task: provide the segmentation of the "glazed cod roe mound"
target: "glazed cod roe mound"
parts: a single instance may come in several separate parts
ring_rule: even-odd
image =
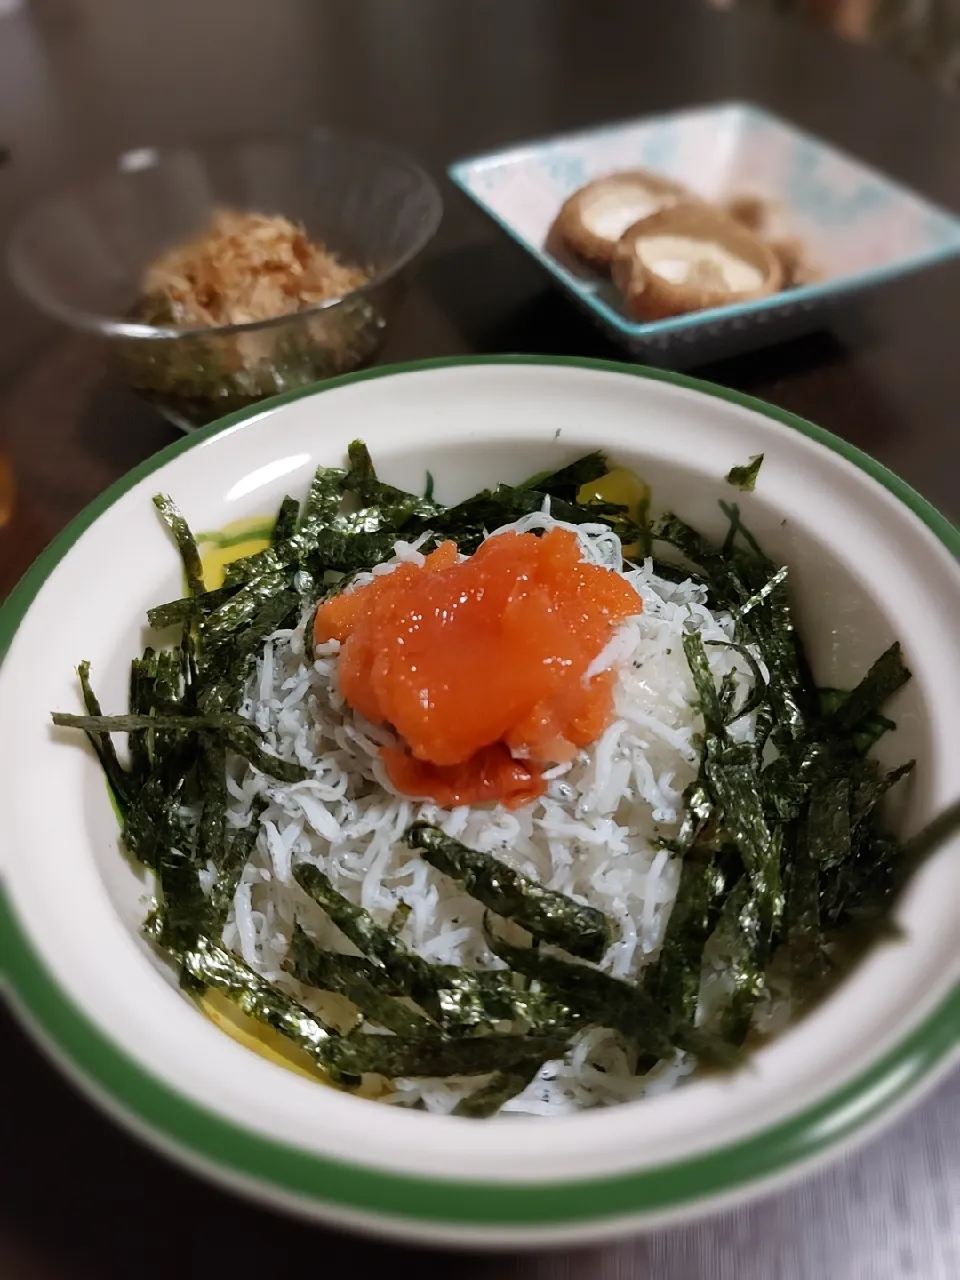
[[[543,793],[542,767],[567,761],[601,734],[612,718],[613,672],[590,669],[621,623],[642,611],[642,601],[633,587],[615,572],[583,562],[576,534],[556,527],[543,536],[507,532],[487,539],[472,556],[461,560],[454,542],[444,542],[419,565],[405,564],[319,606],[315,623],[315,642],[341,641],[339,675],[342,694],[350,706],[372,722],[391,724],[405,745],[381,750],[390,781],[399,791],[450,806],[497,800],[515,808]]]

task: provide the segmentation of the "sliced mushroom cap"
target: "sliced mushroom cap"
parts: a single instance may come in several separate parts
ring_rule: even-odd
[[[562,206],[555,225],[558,232],[569,249],[581,258],[601,268],[606,268],[613,258],[620,238],[625,230],[642,219],[678,202],[695,198],[680,184],[642,170],[636,170],[612,174],[589,183],[574,193]]]
[[[763,234],[767,233],[773,211],[773,202],[764,197],[748,193],[742,193],[728,199],[719,206],[736,222],[748,230]]]
[[[769,241],[770,248],[780,263],[783,277],[783,288],[793,288],[816,282],[822,275],[821,270],[809,260],[806,243],[797,236],[787,236],[776,240]]]
[[[766,296],[779,290],[783,278],[780,263],[767,244],[722,213],[705,205],[677,205],[639,221],[622,235],[611,269],[614,282],[622,293],[628,311],[639,320],[650,321]]]

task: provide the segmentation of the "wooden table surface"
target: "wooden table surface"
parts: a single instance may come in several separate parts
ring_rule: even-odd
[[[413,152],[438,175],[457,156],[560,130],[702,102],[743,98],[763,104],[897,176],[947,206],[960,209],[960,107],[893,61],[773,17],[712,12],[690,0],[167,0],[30,0],[0,19],[0,142],[12,155],[0,171],[0,238],[29,198],[135,145],[170,143],[201,134],[268,131],[322,122],[371,132]],[[408,1269],[423,1277],[662,1277],[667,1280],[960,1276],[960,1076],[955,1075],[889,1132],[818,1176],[749,1207],[607,1249],[492,1259],[412,1252],[345,1238],[279,1219],[209,1188],[143,1149],[82,1101],[45,1063],[6,1014],[1,1014],[3,1121],[0,1125],[0,1276],[22,1278],[208,1276],[261,1270],[392,1275]],[[817,335],[702,372],[815,420],[883,460],[953,518],[959,518],[960,265],[953,264],[885,289]],[[0,597],[52,536],[104,486],[176,436],[154,413],[105,376],[97,345],[62,331],[35,314],[0,275],[0,445],[12,458],[19,492],[15,521],[0,533]],[[523,351],[618,355],[526,259],[445,183],[446,217],[382,358],[392,360],[470,352]]]

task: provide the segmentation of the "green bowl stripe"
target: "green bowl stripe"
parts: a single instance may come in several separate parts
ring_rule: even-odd
[[[184,1152],[233,1175],[322,1204],[376,1215],[475,1228],[530,1228],[581,1224],[675,1208],[737,1190],[813,1158],[869,1126],[944,1066],[960,1044],[960,987],[882,1058],[826,1099],[747,1140],[669,1164],[612,1177],[523,1185],[430,1179],[390,1173],[316,1155],[257,1135],[191,1102],[142,1067],[102,1033],[57,985],[22,927],[6,896],[0,891],[0,974],[9,985],[14,1005],[43,1042],[63,1057],[95,1094],[115,1102],[123,1112]],[[363,380],[428,369],[477,364],[559,365],[633,375],[686,387],[743,406],[791,427],[847,458],[885,487],[915,513],[952,553],[960,557],[960,532],[902,481],[856,448],[801,419],[752,398],[678,374],[597,360],[517,356],[437,359],[364,371],[287,393],[255,409],[242,411],[172,444],[116,482],[67,527],[30,568],[0,612],[0,657],[4,654],[36,594],[62,558],[97,517],[138,482],[173,458],[221,431],[297,398]]]
[[[135,1063],[100,1032],[61,991],[23,931],[5,898],[0,892],[0,931],[5,953],[4,973],[26,1018],[96,1089],[107,1094],[128,1113],[185,1150],[241,1176],[329,1204],[375,1213],[468,1226],[539,1226],[580,1222],[668,1208],[739,1188],[811,1157],[877,1119],[889,1106],[918,1085],[955,1047],[960,1015],[960,990],[954,992],[923,1025],[912,1032],[892,1053],[828,1099],[747,1141],[661,1167],[613,1177],[523,1186],[421,1178],[387,1173],[314,1155],[260,1136],[220,1118],[182,1096]]]

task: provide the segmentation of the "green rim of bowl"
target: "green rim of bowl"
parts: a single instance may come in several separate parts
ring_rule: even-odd
[[[498,1232],[585,1227],[609,1219],[664,1214],[737,1192],[766,1179],[779,1178],[870,1127],[943,1069],[960,1042],[960,988],[956,989],[890,1051],[855,1079],[809,1108],[745,1140],[669,1164],[613,1176],[525,1184],[428,1179],[322,1157],[260,1136],[199,1107],[138,1065],[100,1031],[60,989],[21,926],[11,906],[0,891],[0,972],[10,986],[14,1006],[41,1040],[92,1095],[184,1157],[226,1177],[323,1210],[345,1209],[368,1217],[407,1220],[408,1229],[439,1227]],[[860,450],[792,414],[742,394],[678,374],[600,360],[531,356],[433,359],[350,374],[313,387],[294,390],[250,410],[241,411],[168,446],[107,489],[59,535],[30,568],[0,612],[0,659],[46,578],[91,524],[138,481],[216,434],[304,396],[364,380],[433,369],[482,364],[566,366],[629,375],[678,385],[747,408],[796,430],[846,458],[901,501],[960,559],[960,532],[905,483]]]

